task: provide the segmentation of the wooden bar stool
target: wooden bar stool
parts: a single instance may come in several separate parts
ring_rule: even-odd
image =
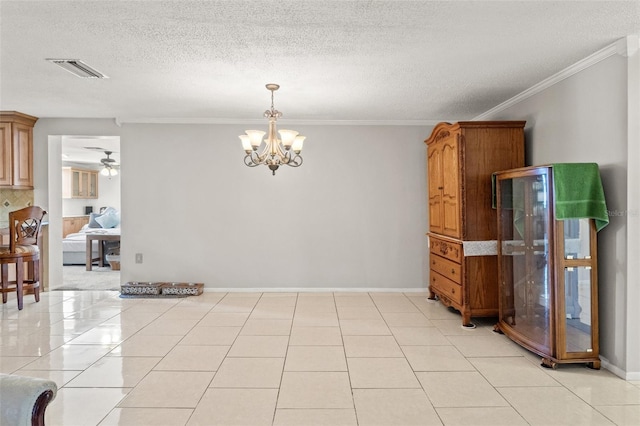
[[[23,309],[23,295],[25,290],[33,290],[36,302],[40,301],[40,285],[39,248],[38,244],[41,232],[42,222],[46,212],[41,207],[31,206],[9,213],[9,229],[10,241],[8,246],[0,246],[1,288],[3,303],[7,303],[7,292],[17,291],[18,310]],[[11,264],[15,264],[15,280],[9,281],[8,267]]]

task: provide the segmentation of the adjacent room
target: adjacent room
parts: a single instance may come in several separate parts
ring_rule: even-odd
[[[119,242],[121,216],[120,211],[120,175],[118,170],[120,162],[120,146],[118,137],[99,136],[95,137],[79,136],[62,136],[62,165],[61,169],[62,189],[62,254],[63,278],[61,283],[51,283],[50,290],[119,290],[120,285]],[[96,239],[91,242],[91,253],[87,256],[87,234]]]
[[[93,425],[640,425],[640,262],[640,136],[640,3],[636,1],[260,1],[0,1],[0,219],[3,304],[0,313],[0,424]]]

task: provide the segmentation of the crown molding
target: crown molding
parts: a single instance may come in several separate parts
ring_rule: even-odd
[[[574,64],[557,73],[515,96],[491,109],[473,118],[473,121],[487,119],[500,112],[529,98],[578,73],[616,54],[626,56],[633,53],[634,45],[636,50],[638,49],[637,36],[628,36],[617,41]],[[636,40],[635,44],[632,39]]]
[[[266,119],[244,119],[222,118],[149,118],[127,117],[115,117],[115,124],[120,127],[124,124],[212,124],[225,125],[229,124],[256,125],[265,125]],[[305,120],[285,119],[278,122],[295,125],[350,126],[433,126],[445,120]]]
[[[624,56],[631,56],[638,52],[640,49],[640,35],[631,35],[626,37],[627,46],[626,49],[626,55]]]

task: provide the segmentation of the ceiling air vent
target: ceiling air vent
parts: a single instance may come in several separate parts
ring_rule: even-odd
[[[83,78],[95,78],[102,79],[109,77],[105,75],[79,60],[75,59],[46,59],[46,60],[55,64],[77,76]]]

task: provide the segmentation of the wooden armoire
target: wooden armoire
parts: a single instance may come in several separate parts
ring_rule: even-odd
[[[497,222],[496,211],[493,205],[492,176],[493,172],[524,166],[524,121],[472,121],[474,122],[438,123],[427,140],[428,196],[430,268],[429,275],[429,299],[438,299],[447,306],[453,307],[461,313],[463,326],[472,327],[471,317],[498,316]]]

